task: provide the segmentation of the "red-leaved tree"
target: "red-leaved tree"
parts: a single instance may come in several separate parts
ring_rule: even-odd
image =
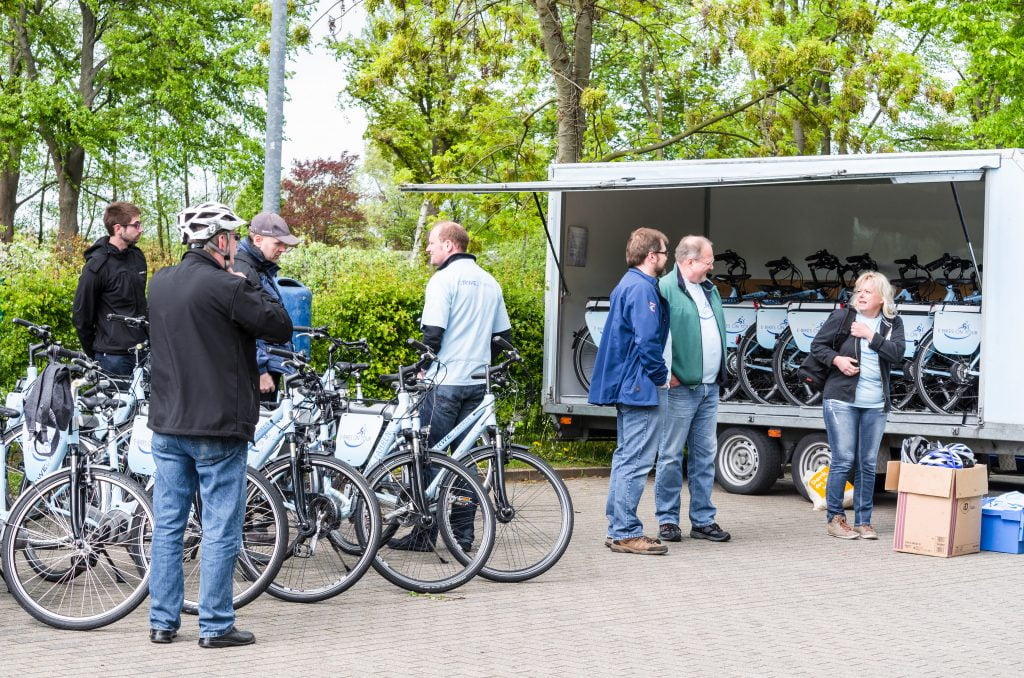
[[[283,205],[280,213],[293,231],[309,240],[335,245],[364,247],[371,245],[371,237],[367,231],[365,217],[357,208],[359,196],[353,189],[357,157],[343,152],[339,160],[322,158],[306,161],[295,161],[288,178],[282,180]]]

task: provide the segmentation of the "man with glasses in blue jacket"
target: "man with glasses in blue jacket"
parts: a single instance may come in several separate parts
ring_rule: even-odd
[[[589,402],[598,405],[615,405],[617,412],[617,447],[613,456],[606,510],[608,532],[605,544],[614,552],[650,555],[666,554],[668,548],[658,540],[645,536],[637,510],[650,471],[654,464],[661,436],[661,418],[659,390],[667,388],[669,372],[663,356],[668,330],[667,308],[658,290],[658,279],[668,263],[668,239],[661,231],[640,227],[631,233],[626,248],[626,261],[629,268],[611,294],[609,312],[596,357],[589,394]]]

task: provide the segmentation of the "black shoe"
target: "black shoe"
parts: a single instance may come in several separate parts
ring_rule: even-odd
[[[150,638],[151,642],[159,644],[166,644],[171,643],[173,639],[177,636],[177,631],[173,630],[157,629],[150,629]]]
[[[229,631],[218,636],[200,638],[198,642],[199,646],[205,648],[215,648],[232,647],[248,645],[255,643],[255,637],[253,633],[239,630],[233,627]]]
[[[716,522],[709,525],[701,527],[692,527],[690,534],[691,538],[698,539],[705,539],[716,542],[725,542],[729,540],[731,536],[728,532],[724,531]]]
[[[468,554],[473,550],[473,545],[471,541],[461,541],[457,543],[461,549],[464,553]]]
[[[433,541],[423,530],[413,530],[409,534],[397,539],[389,539],[387,543],[388,547],[395,550],[417,552],[430,552],[434,550]]]
[[[682,538],[682,533],[680,527],[676,524],[669,523],[660,525],[659,532],[659,537],[661,540],[673,542],[680,542]]]

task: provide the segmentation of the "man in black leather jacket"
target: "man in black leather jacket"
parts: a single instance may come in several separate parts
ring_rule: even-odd
[[[130,375],[134,366],[134,357],[130,349],[146,340],[145,328],[131,328],[119,322],[107,320],[107,315],[147,316],[146,288],[147,264],[144,254],[136,247],[143,230],[138,206],[125,202],[113,202],[106,208],[103,219],[108,235],[100,238],[83,253],[86,261],[79,279],[73,306],[73,321],[84,352],[98,361],[106,372],[117,375]]]
[[[291,336],[293,326],[282,304],[230,268],[237,243],[236,229],[244,223],[227,207],[215,202],[184,210],[178,217],[178,229],[189,248],[178,265],[158,271],[149,287],[152,387],[148,426],[154,431],[152,449],[157,468],[153,500],[155,522],[152,542],[150,640],[156,643],[170,643],[178,633],[183,596],[183,536],[196,489],[201,497],[203,536],[200,570],[199,618],[200,646],[210,648],[253,644],[254,634],[234,628],[232,583],[245,509],[245,471],[248,443],[253,440],[259,410],[256,338],[280,344]]]

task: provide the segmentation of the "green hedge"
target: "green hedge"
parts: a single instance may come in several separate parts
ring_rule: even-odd
[[[407,338],[420,336],[418,320],[422,310],[424,288],[433,270],[425,264],[410,263],[406,253],[338,248],[313,243],[290,251],[282,260],[282,275],[297,278],[313,291],[313,324],[328,326],[333,334],[348,339],[367,338],[372,350],[372,366],[363,385],[370,394],[381,396],[386,392],[377,386],[377,375],[390,372],[415,359],[415,353],[404,344]],[[0,324],[0,391],[7,392],[25,370],[28,332],[8,321],[15,316],[50,325],[67,347],[78,347],[71,320],[72,302],[81,265],[80,254],[68,259],[23,240],[11,245],[0,247],[0,312],[5,317]],[[481,262],[502,284],[513,327],[514,340],[525,358],[525,386],[532,407],[527,425],[535,429],[539,423],[539,389],[541,373],[543,324],[543,250],[528,244],[510,242],[480,255]],[[326,351],[322,344],[313,354],[321,365]]]
[[[27,346],[32,337],[24,328],[10,322],[14,318],[22,318],[38,324],[50,325],[59,341],[69,348],[78,348],[78,342],[71,319],[74,293],[77,285],[80,264],[26,241],[18,241],[12,244],[0,246],[0,341],[0,392],[6,393],[24,373],[27,362]]]

